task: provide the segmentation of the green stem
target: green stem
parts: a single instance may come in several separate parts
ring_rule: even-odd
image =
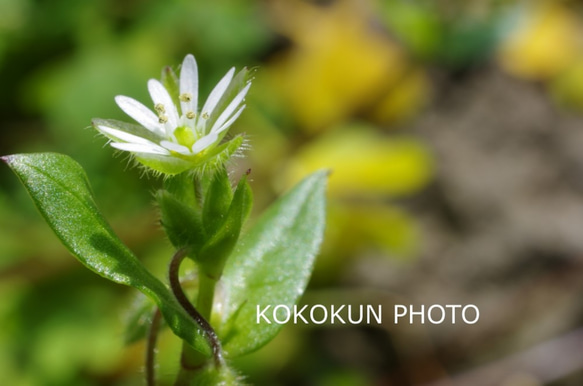
[[[224,363],[221,346],[217,336],[214,330],[210,325],[207,320],[190,302],[184,293],[180,284],[179,277],[179,267],[187,254],[187,250],[181,249],[175,253],[170,263],[169,274],[170,287],[177,300],[185,310],[196,322],[201,328],[205,334],[213,352],[214,363],[217,368],[221,367]],[[181,368],[175,384],[177,386],[188,385],[193,376],[204,366],[208,363],[209,359],[203,354],[195,350],[185,342],[183,348],[181,358]],[[212,308],[212,296],[211,298],[211,310]]]
[[[203,272],[200,272],[199,277],[199,288],[197,302],[197,308],[202,316],[207,320],[211,320],[215,289],[217,281],[213,278]]]

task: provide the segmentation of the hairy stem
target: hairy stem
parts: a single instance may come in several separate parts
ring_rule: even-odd
[[[208,322],[197,310],[188,299],[182,289],[179,279],[179,269],[180,265],[186,256],[188,252],[186,249],[179,249],[174,255],[171,261],[169,271],[169,278],[171,289],[178,302],[181,304],[184,309],[195,321],[202,329],[212,349],[214,362],[216,367],[220,367],[223,363],[222,352],[221,345],[215,332]],[[185,356],[183,355],[182,365],[186,368],[190,368],[200,366],[202,363],[195,364],[191,363],[184,363]]]
[[[161,312],[157,307],[152,317],[152,320],[147,340],[146,357],[145,365],[146,369],[146,386],[155,386],[155,349],[159,330],[161,321]]]

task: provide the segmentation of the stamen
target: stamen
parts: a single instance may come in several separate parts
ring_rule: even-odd
[[[180,101],[185,102],[190,102],[192,99],[192,95],[189,93],[182,93],[179,97]]]
[[[208,113],[206,113],[206,112],[202,114],[202,118],[205,119],[209,119],[209,117],[210,117]]]
[[[193,119],[197,116],[196,115],[193,111],[189,111],[186,113],[186,117],[189,119]]]
[[[168,122],[168,117],[164,115],[160,115],[159,118],[159,123],[162,124],[166,124],[164,123]]]
[[[165,108],[163,104],[159,103],[157,103],[154,107],[155,110],[160,114],[165,113]]]

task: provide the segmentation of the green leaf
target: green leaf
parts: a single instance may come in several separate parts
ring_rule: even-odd
[[[139,290],[155,302],[174,333],[189,343],[196,350],[210,356],[211,350],[201,330],[177,302],[166,286],[150,273],[124,244],[118,238],[100,213],[94,201],[87,177],[81,166],[68,156],[52,153],[21,154],[2,157],[24,184],[39,211],[61,241],[74,256],[89,269],[108,279],[120,284],[131,286]]]
[[[176,198],[183,202],[185,204],[200,211],[196,194],[196,189],[192,173],[188,172],[183,172],[183,173],[165,178],[164,181],[164,189],[170,193]]]
[[[215,234],[224,221],[233,197],[233,193],[227,171],[224,166],[216,171],[212,177],[212,181],[206,193],[202,214],[203,223],[206,235],[211,236]]]
[[[306,287],[313,268],[314,261],[322,241],[325,224],[325,190],[327,178],[327,171],[321,171],[313,174],[304,180],[267,210],[254,226],[240,241],[225,267],[222,280],[225,295],[224,311],[221,317],[221,324],[217,329],[227,357],[236,357],[254,351],[267,343],[276,336],[283,325],[275,323],[256,323],[256,307],[283,305],[291,307],[298,302]]]
[[[252,193],[246,178],[248,176],[243,176],[239,182],[225,217],[222,221],[219,228],[206,243],[202,249],[197,259],[201,265],[202,271],[211,278],[218,280],[221,276],[225,263],[231,254],[239,237],[244,222],[250,210],[252,203]]]
[[[156,199],[160,209],[161,219],[162,225],[172,244],[178,249],[186,247],[196,252],[204,245],[204,238],[200,213],[195,209],[176,198],[174,195],[165,190],[159,190],[156,194]]]

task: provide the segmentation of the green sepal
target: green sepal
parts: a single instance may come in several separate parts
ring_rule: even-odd
[[[205,155],[206,162],[199,171],[203,174],[207,174],[215,171],[219,168],[224,165],[235,155],[236,155],[239,149],[244,144],[244,139],[243,135],[237,135],[232,139],[208,151]]]
[[[187,160],[180,158],[154,154],[141,155],[135,154],[135,159],[144,165],[157,172],[169,176],[173,176],[185,172],[192,172],[196,175],[203,176],[207,176],[215,171],[220,167],[230,160],[230,158],[236,154],[244,141],[243,135],[237,135],[232,139],[217,146],[210,148],[205,151],[198,154],[195,158]]]
[[[219,168],[229,161],[233,156],[237,154],[244,141],[243,135],[238,135],[228,141],[224,142],[219,145],[213,145],[206,150],[190,158],[185,158],[171,157],[164,155],[139,153],[133,154],[136,161],[151,169],[156,173],[165,175],[169,177],[175,176],[182,173],[189,173],[201,176],[207,176],[213,173]],[[94,120],[92,125],[96,126],[101,124],[127,132],[151,140],[156,143],[163,139],[152,134],[145,133],[147,130],[136,125],[112,120]],[[111,136],[110,139],[115,140]]]
[[[216,233],[225,219],[231,203],[233,199],[233,192],[226,168],[221,166],[213,176],[212,180],[206,192],[202,214],[202,220],[205,233],[207,237]]]
[[[202,247],[205,238],[203,233],[201,217],[199,211],[180,200],[166,190],[161,190],[156,193],[156,197],[160,210],[161,217],[160,221],[171,242],[177,249],[186,248],[195,253]]]
[[[206,243],[198,255],[197,260],[200,264],[202,271],[210,277],[216,280],[220,278],[223,268],[235,245],[239,237],[244,222],[249,213],[252,202],[252,192],[245,175],[241,179],[238,184],[228,211],[219,229],[210,238]]]
[[[200,167],[201,162],[195,163],[175,157],[170,157],[162,155],[152,154],[147,154],[147,156],[137,154],[133,154],[136,160],[145,166],[151,169],[156,173],[170,176],[182,173],[189,170],[195,169],[196,167]]]
[[[246,177],[244,178],[242,189],[245,189],[240,192],[245,194],[241,198],[242,208],[241,212],[242,218],[242,225],[247,220],[251,212],[253,205],[253,193],[251,188],[248,182]],[[250,172],[250,168],[247,174],[247,176]]]
[[[177,106],[178,110],[181,106],[179,98],[180,89],[179,88],[179,82],[178,78],[176,74],[170,66],[166,66],[162,71],[161,82],[164,86],[168,92],[175,106]],[[178,111],[180,115],[182,111]]]

